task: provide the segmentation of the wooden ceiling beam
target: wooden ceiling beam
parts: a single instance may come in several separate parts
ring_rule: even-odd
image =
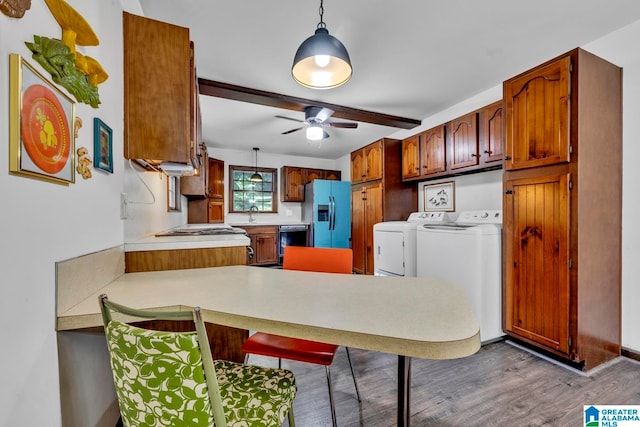
[[[303,112],[305,107],[312,106],[326,107],[334,111],[333,117],[356,121],[404,129],[411,129],[421,125],[421,120],[407,118],[354,108],[308,99],[291,96],[214,81],[202,78],[198,78],[200,94],[285,109]]]

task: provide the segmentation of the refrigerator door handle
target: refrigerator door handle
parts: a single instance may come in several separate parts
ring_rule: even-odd
[[[333,197],[331,196],[329,196],[329,228],[328,226],[329,231],[333,230],[334,226],[333,221],[334,217],[333,214],[334,208]]]
[[[333,216],[332,225],[332,230],[335,230],[336,222],[336,208],[335,197],[332,196],[331,198],[332,212],[332,218]]]

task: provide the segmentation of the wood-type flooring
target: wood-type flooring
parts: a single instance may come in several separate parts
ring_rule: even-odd
[[[412,359],[411,408],[410,426],[458,427],[485,426],[514,427],[553,426],[583,426],[583,405],[640,405],[640,362],[621,357],[585,373],[561,365],[512,345],[504,340],[484,346],[473,356],[455,360]],[[333,378],[338,426],[343,427],[390,427],[396,425],[396,400],[397,356],[355,349],[350,349],[362,400],[357,402],[344,348],[340,348],[331,369]],[[283,361],[283,366],[294,371],[299,390],[294,405],[296,423],[297,427],[319,427],[332,425],[324,367],[295,362]],[[267,366],[277,366],[277,360],[252,356],[248,362]]]

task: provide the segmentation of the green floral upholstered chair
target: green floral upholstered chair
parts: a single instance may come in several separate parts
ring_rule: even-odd
[[[166,426],[264,427],[281,425],[288,416],[289,426],[294,427],[292,404],[297,390],[293,373],[283,369],[270,369],[218,360],[213,361],[199,307],[191,311],[167,312],[132,309],[110,301],[106,295],[100,295],[99,300],[105,327],[105,331],[116,392],[124,425],[129,427]],[[172,320],[194,320],[196,332],[164,332],[140,328],[112,318],[112,312],[121,312],[129,320],[133,318]]]

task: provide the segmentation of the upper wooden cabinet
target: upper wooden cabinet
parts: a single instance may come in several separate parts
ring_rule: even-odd
[[[224,186],[224,161],[212,158],[209,158],[208,161],[208,197],[216,199],[224,199],[224,193],[225,195]]]
[[[506,113],[506,127],[507,141],[505,157],[505,170],[511,170],[541,166],[564,162],[569,162],[570,147],[569,128],[571,69],[571,58],[566,56],[504,82],[503,88]]]
[[[189,29],[123,12],[124,78],[124,157],[128,159],[143,159],[152,164],[168,161],[183,163],[190,163],[195,156],[197,147],[196,141],[197,115],[196,97],[194,81],[193,52],[189,37]]]
[[[381,179],[383,174],[383,140],[379,140],[351,153],[351,182],[354,183],[366,182]]]
[[[281,169],[281,185],[280,198],[282,202],[303,202],[305,197],[305,184],[317,179],[341,180],[341,172],[333,170],[315,169],[291,166],[283,166]]]
[[[477,121],[478,113],[474,112],[448,122],[450,152],[450,160],[449,168],[452,170],[479,165],[479,149],[478,130]]]
[[[189,197],[188,206],[188,223],[219,223],[224,222],[224,161],[212,158],[206,157],[206,167],[201,167],[202,173],[207,178],[196,180],[198,190],[204,187],[204,195],[198,194],[197,197]],[[184,189],[185,183],[197,177],[185,177],[181,179]],[[204,152],[206,153],[206,146]]]
[[[280,193],[281,201],[286,202],[300,202],[304,201],[304,191],[305,177],[304,168],[300,167],[284,166],[281,169],[281,191]]]
[[[503,160],[504,146],[504,114],[503,101],[500,100],[485,107],[479,111],[479,134],[481,142],[481,162],[485,164],[490,164],[494,162],[500,162]]]
[[[402,141],[402,180],[423,179],[442,172],[446,171],[445,138],[445,126],[443,125],[423,132],[408,138]]]
[[[305,178],[304,180],[305,184],[311,182],[316,179],[325,179],[326,171],[321,169],[307,169],[309,168],[305,169]]]
[[[181,178],[181,194],[189,198],[194,197],[204,198],[208,196],[209,174],[210,174],[209,159],[206,145],[203,142],[200,146],[198,160],[199,158],[198,166],[196,169],[197,173],[192,176],[186,176]]]

